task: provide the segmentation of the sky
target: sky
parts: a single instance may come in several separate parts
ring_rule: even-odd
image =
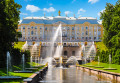
[[[21,11],[20,16],[20,20],[21,20],[26,17],[39,17],[44,16],[44,13],[46,17],[49,16],[58,16],[58,12],[60,9],[61,13],[61,16],[66,16],[66,13],[68,17],[73,17],[75,13],[76,18],[77,17],[90,17],[97,18],[99,21],[100,16],[99,12],[103,11],[105,9],[106,3],[109,3],[114,4],[118,1],[116,0],[16,0],[14,1],[22,6],[23,7],[19,10]]]

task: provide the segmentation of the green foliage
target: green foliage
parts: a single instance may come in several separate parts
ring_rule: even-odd
[[[20,48],[18,49],[22,50],[22,48],[25,43],[26,42],[15,42],[14,44],[14,48]]]
[[[95,46],[96,45],[98,50],[103,51],[104,50],[105,51],[109,50],[108,49],[104,44],[103,42],[95,42]]]
[[[112,68],[116,68],[118,70],[104,70],[105,71],[111,72],[120,73],[120,65],[114,64],[102,63],[100,61],[99,65],[98,64],[98,62],[92,62],[85,65],[87,65],[99,66],[103,66],[101,67],[107,68],[111,67]],[[103,68],[99,68],[91,67],[92,68],[102,70],[104,69]]]
[[[1,33],[0,38],[0,62],[4,65],[5,65],[6,59],[6,53],[7,51],[11,51],[13,48],[13,43],[17,41],[18,41],[18,37],[22,36],[20,35],[21,34],[17,32],[17,30],[19,18],[20,11],[21,5],[18,4],[13,1],[15,0],[0,0],[0,35]],[[1,67],[1,63],[0,65]]]
[[[109,58],[109,54],[111,54],[112,58],[111,56],[112,60],[112,63],[119,64],[120,64],[120,0],[118,0],[115,5],[113,5],[109,3],[107,3],[104,11],[100,13],[102,14],[101,15],[100,20],[101,18],[102,22],[104,29],[103,42],[107,48],[107,51],[105,50],[106,48],[103,46],[102,45],[98,46],[100,48],[98,48],[99,50],[97,51],[97,55],[95,59],[97,62],[97,56],[101,57],[100,58],[100,61],[103,62],[108,63],[109,61],[108,62]],[[104,50],[102,49],[105,48]]]
[[[12,49],[11,57],[13,58],[11,58],[12,60],[11,59],[12,65],[20,65],[21,63],[22,53],[21,55],[20,49],[16,48],[14,48],[15,49]]]
[[[25,62],[30,62],[30,51],[26,50],[22,53],[25,54]]]
[[[104,43],[109,49],[114,48],[120,48],[120,18],[119,20],[120,16],[120,0],[118,0],[118,2],[114,5],[113,5],[109,3],[106,4],[106,7],[103,13],[101,13],[101,17],[99,18],[101,18],[104,29],[104,34],[103,41]]]

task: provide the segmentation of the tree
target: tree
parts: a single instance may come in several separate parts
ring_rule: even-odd
[[[118,0],[115,5],[113,5],[109,3],[105,4],[107,5],[104,11],[103,10],[103,14],[101,11],[101,17],[99,18],[103,21],[102,22],[104,29],[104,34],[103,41],[106,46],[110,49],[115,48],[120,48],[120,0]]]
[[[15,0],[0,0],[0,61],[2,61],[2,65],[3,64],[6,58],[6,56],[5,56],[7,51],[11,51],[13,48],[13,43],[19,40],[18,39],[18,38],[20,35],[16,30],[18,26],[19,17],[21,5],[18,4],[13,1]]]
[[[100,13],[102,14],[101,15],[100,20],[101,18],[102,22],[104,29],[103,41],[106,46],[107,47],[109,51],[106,53],[104,53],[103,51],[102,56],[101,58],[105,59],[102,61],[107,61],[108,59],[107,60],[109,53],[112,55],[112,63],[120,64],[120,0],[118,0],[115,5],[113,5],[109,3],[107,3],[104,11]],[[103,58],[104,57],[106,58]]]

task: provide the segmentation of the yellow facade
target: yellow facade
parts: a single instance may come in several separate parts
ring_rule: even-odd
[[[57,23],[49,24],[42,24],[36,23],[32,21],[28,23],[22,23],[18,25],[18,30],[16,30],[22,33],[22,38],[19,40],[24,41],[46,41],[51,39],[53,37],[51,36],[50,35],[55,32],[54,29],[55,28],[57,28],[61,22],[62,25],[62,33],[65,34],[65,38],[63,35],[63,40],[66,41],[101,41],[101,39],[103,36],[103,26],[100,24],[92,24],[89,22],[87,22],[87,21],[82,24],[67,24],[61,21],[55,22]],[[32,31],[34,32],[32,35]]]

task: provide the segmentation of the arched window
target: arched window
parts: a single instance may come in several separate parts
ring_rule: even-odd
[[[35,26],[35,29],[37,29],[37,26]]]
[[[69,27],[66,29],[69,30]]]
[[[47,27],[45,27],[45,30],[47,30]]]
[[[25,26],[23,26],[23,29],[25,29]]]
[[[33,33],[35,32],[31,31],[31,35],[35,34]]]
[[[88,35],[88,32],[86,30],[86,35]]]
[[[88,28],[89,27],[86,27],[86,31]]]
[[[75,51],[72,51],[72,55],[75,56]]]
[[[67,51],[64,51],[64,55],[67,56]]]
[[[72,30],[74,30],[74,27],[72,27]]]
[[[42,27],[39,28],[42,29]]]
[[[30,28],[33,29],[33,26]]]

